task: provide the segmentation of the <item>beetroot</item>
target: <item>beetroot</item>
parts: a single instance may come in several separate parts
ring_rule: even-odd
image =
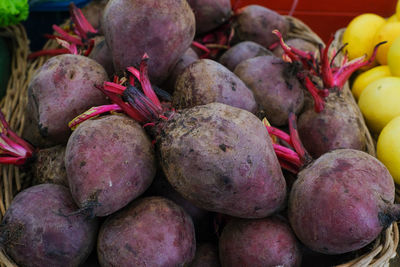
[[[331,94],[328,98],[325,104],[324,110],[318,113],[311,107],[306,108],[304,112],[299,116],[298,125],[298,129],[301,140],[308,152],[315,158],[317,158],[325,153],[335,149],[344,148],[348,148],[366,151],[367,137],[362,126],[365,123],[359,113],[355,111],[353,106],[349,104],[343,96],[338,94]]]
[[[89,209],[97,216],[106,216],[120,209],[144,192],[150,185],[155,175],[156,167],[154,153],[151,142],[140,125],[124,115],[113,115],[83,122],[73,133],[68,142],[65,154],[65,164],[69,185],[73,198],[81,209]]]
[[[307,246],[313,250],[327,254],[339,254],[357,250],[369,244],[387,227],[400,217],[399,206],[393,204],[395,191],[393,179],[385,166],[375,158],[364,152],[351,149],[339,149],[323,155],[310,165],[300,172],[290,194],[289,205],[289,215],[290,223],[297,237]]]
[[[89,57],[99,63],[106,71],[109,77],[112,77],[114,73],[113,62],[110,52],[110,51],[105,41],[104,36],[100,36],[95,38],[95,45],[93,49],[89,55]]]
[[[234,219],[228,222],[223,231],[219,241],[219,246],[220,258],[222,266],[252,266],[256,267],[273,266],[300,266],[301,262],[301,253],[299,244],[288,224],[278,217],[267,218],[254,220]]]
[[[274,43],[278,41],[278,38],[271,32],[274,30],[279,30],[284,37],[290,29],[289,21],[285,19],[285,17],[272,10],[262,6],[258,5],[248,5],[237,11],[237,16],[234,23],[235,27],[236,37],[241,41],[252,41],[257,43],[267,48]]]
[[[186,50],[186,51],[177,63],[173,69],[165,84],[168,90],[169,91],[173,92],[177,78],[182,73],[184,69],[190,65],[192,63],[198,60],[199,58],[196,52],[191,48],[190,48]]]
[[[99,260],[101,266],[184,266],[192,260],[195,254],[196,246],[193,224],[188,214],[180,207],[171,201],[161,197],[150,197],[132,202],[128,207],[111,216],[105,221],[100,230],[97,249]]]
[[[287,125],[288,117],[289,112],[295,112],[297,115],[303,107],[304,97],[303,89],[296,76],[296,69],[293,69],[293,66],[274,56],[262,56],[249,59],[242,62],[236,67],[234,72],[252,91],[261,110],[265,111],[266,116],[272,125],[278,126]]]
[[[31,187],[19,193],[14,199],[11,205],[4,216],[0,230],[1,239],[8,255],[20,266],[77,266],[83,263],[89,255],[95,244],[97,232],[97,219],[89,219],[85,216],[79,214],[71,215],[78,209],[73,200],[67,188],[61,185],[49,184],[43,184]]]
[[[286,193],[286,184],[271,142],[264,125],[255,115],[245,110],[220,103],[212,103],[177,111],[160,102],[147,77],[146,54],[140,65],[140,70],[133,68],[127,68],[140,82],[134,84],[141,87],[142,91],[132,86],[133,80],[130,76],[124,85],[106,82],[101,88],[124,112],[137,121],[144,124],[151,133],[155,134],[163,170],[168,180],[174,188],[184,197],[200,208],[239,217],[254,218],[265,217],[281,209],[284,205]]]
[[[108,102],[102,93],[95,86],[108,80],[107,74],[102,66],[92,59],[83,56],[67,54],[54,57],[50,59],[36,72],[29,85],[28,90],[28,101],[27,110],[28,124],[30,120],[35,127],[33,130],[40,133],[40,135],[53,145],[66,143],[71,132],[68,126],[68,122],[78,115],[95,105],[101,105]],[[33,144],[37,145],[40,141],[29,139]],[[33,133],[28,133],[28,135],[33,135]]]
[[[173,67],[189,47],[193,39],[195,32],[195,19],[192,11],[186,0],[110,0],[105,9],[102,22],[105,38],[113,59],[115,71],[119,73],[123,72],[127,66],[136,66],[140,61],[144,53],[147,53],[151,59],[149,63],[150,67],[150,77],[151,81],[157,84],[161,84],[168,76]]]
[[[232,14],[231,7],[231,0],[187,0],[192,9],[193,9],[196,21],[196,34],[201,34],[212,30],[219,26],[228,21]]]
[[[158,139],[161,158],[161,164],[168,180],[177,191],[197,206],[204,209],[239,217],[254,218],[265,217],[281,209],[285,201],[286,185],[270,140],[262,123],[256,116],[247,111],[218,103],[213,103],[206,105],[194,107],[175,114],[163,127]]]
[[[219,260],[218,252],[218,248],[215,244],[211,243],[199,243],[201,244],[197,244],[196,252],[194,260],[190,263],[189,267],[219,267],[221,266]]]
[[[247,110],[251,112],[255,113],[257,109],[257,105],[252,92],[247,87],[237,76],[218,62],[208,59],[202,59],[193,63],[184,70],[178,77],[175,85],[175,89],[172,102],[175,107],[180,108],[187,108],[214,102],[222,103]]]
[[[230,48],[220,57],[219,62],[225,66],[233,72],[237,65],[243,61],[247,59],[259,56],[263,56],[272,55],[272,52],[260,45],[254,42],[250,41],[244,41],[235,45]]]

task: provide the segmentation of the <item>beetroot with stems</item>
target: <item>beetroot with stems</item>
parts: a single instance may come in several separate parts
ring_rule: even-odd
[[[291,165],[299,167],[298,177],[292,187],[289,198],[288,218],[296,235],[306,246],[315,251],[327,254],[340,254],[357,250],[364,247],[377,238],[382,231],[392,223],[400,219],[400,209],[398,204],[394,204],[394,181],[386,167],[374,157],[362,151],[351,149],[338,149],[324,154],[314,161],[310,159],[299,141],[293,113],[290,120],[291,137],[269,126],[268,131],[273,135],[278,136],[296,147],[297,154],[285,147],[274,145],[285,168]]]
[[[248,41],[244,41],[235,45],[228,49],[225,53],[220,56],[219,62],[225,66],[233,72],[237,65],[241,62],[247,59],[259,56],[263,56],[272,55],[272,52],[260,45],[254,42]]]
[[[191,44],[195,33],[195,19],[192,11],[186,0],[110,0],[105,9],[102,22],[105,38],[113,59],[115,71],[119,73],[123,72],[127,66],[136,66],[140,61],[143,54],[148,53],[151,58],[150,63],[150,79],[156,84],[161,84],[168,76],[174,66]]]
[[[240,217],[255,218],[267,216],[281,209],[284,205],[286,193],[286,184],[271,143],[261,121],[253,114],[245,110],[218,103],[213,103],[183,110],[179,112],[173,110],[165,110],[154,92],[146,75],[147,74],[146,55],[141,64],[140,71],[131,67],[127,69],[140,81],[143,93],[133,86],[137,82],[129,78],[126,86],[114,83],[105,83],[101,89],[131,117],[149,127],[155,133],[163,169],[168,180],[177,191],[187,199],[197,206],[204,209]],[[77,123],[88,116],[76,119]],[[123,99],[118,95],[124,95]]]
[[[187,1],[193,10],[195,16],[196,22],[196,34],[200,34],[205,33],[212,30],[216,28],[224,23],[229,20],[232,14],[231,5],[231,0],[187,0]]]
[[[196,244],[193,225],[189,215],[180,207],[173,202],[161,197],[150,197],[134,201],[126,208],[107,218],[100,230],[98,241],[97,249],[99,261],[101,266],[186,266],[194,257],[196,248]]]
[[[68,142],[65,154],[65,164],[69,185],[73,198],[81,209],[87,209],[97,216],[106,216],[120,209],[143,193],[150,185],[155,175],[156,167],[154,152],[150,140],[140,125],[124,115],[111,115],[83,122],[72,134]]]
[[[301,266],[301,254],[300,245],[290,227],[284,220],[278,217],[270,217],[268,218],[254,220],[236,219],[230,220],[223,230],[219,242],[219,255],[222,266],[252,266],[256,267],[275,266]]]
[[[67,125],[69,121],[92,106],[105,104],[107,101],[103,94],[95,88],[95,84],[101,84],[109,79],[107,74],[102,66],[92,59],[78,55],[65,54],[50,58],[35,74],[31,80],[28,89],[28,96],[27,115],[28,119],[35,127],[33,131],[39,132],[41,137],[44,138],[53,145],[66,143],[71,132]],[[35,145],[42,144],[41,140],[34,140],[30,138],[34,133],[25,131],[27,139]]]
[[[248,59],[237,65],[234,72],[252,91],[259,106],[259,109],[265,111],[267,118],[273,125],[280,126],[287,124],[289,112],[299,113],[303,106],[304,96],[303,89],[296,76],[296,71],[291,64],[285,62],[281,59],[274,56],[263,56]]]
[[[43,184],[30,187],[16,195],[9,208],[4,216],[0,230],[1,241],[6,250],[7,254],[20,266],[77,266],[83,263],[93,249],[96,241],[98,224],[96,219],[90,219],[86,216],[82,214],[73,214],[77,209],[69,191],[66,187],[60,185],[50,184]]]
[[[324,110],[318,113],[311,107],[306,108],[299,117],[298,122],[298,129],[301,140],[304,146],[313,157],[317,158],[325,153],[335,149],[344,148],[350,148],[365,151],[367,150],[367,137],[362,124],[365,124],[362,117],[345,99],[342,94],[330,94],[325,103]]]
[[[218,62],[208,59],[200,59],[189,66],[179,75],[175,84],[175,88],[172,100],[173,106],[182,109],[215,102],[222,103],[247,110],[253,113],[257,112],[257,105],[252,92],[237,76]]]

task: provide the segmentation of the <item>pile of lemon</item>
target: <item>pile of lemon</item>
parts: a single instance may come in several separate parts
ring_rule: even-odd
[[[361,111],[371,132],[378,137],[377,150],[377,156],[380,161],[384,163],[391,173],[396,183],[400,185],[400,0],[397,4],[396,11],[394,15],[386,19],[375,14],[369,13],[363,14],[356,17],[347,26],[343,35],[343,44],[347,43],[346,50],[347,55],[350,60],[362,57],[370,57],[376,44],[383,41],[387,41],[387,43],[379,47],[375,61],[369,69],[364,69],[364,71],[357,75],[352,85],[352,92],[359,105]]]

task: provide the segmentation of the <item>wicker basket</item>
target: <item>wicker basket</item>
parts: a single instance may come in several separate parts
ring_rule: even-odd
[[[29,51],[28,41],[25,30],[22,25],[17,25],[0,29],[0,35],[8,37],[13,42],[12,73],[8,85],[6,95],[1,102],[0,106],[11,126],[20,135],[24,127],[25,117],[24,113],[27,100],[27,87],[32,76],[39,67],[49,58],[45,57],[41,57],[33,61],[28,62],[27,58]],[[347,263],[340,265],[340,267],[373,266],[373,267],[388,266],[390,259],[396,256],[396,249],[398,245],[399,235],[397,224],[395,222],[378,237],[371,250]],[[17,168],[12,166],[0,166],[0,171],[1,175],[0,184],[0,213],[1,219],[16,193],[25,188],[32,185],[32,180]],[[295,38],[301,38],[318,44],[323,42],[310,28],[300,21],[292,17],[287,17],[292,26],[291,28],[290,37]],[[0,251],[0,265],[10,267],[17,267],[5,254]],[[57,47],[57,43],[52,39],[45,44],[44,49]],[[347,84],[345,90],[347,97],[351,97],[356,109],[357,107]],[[340,32],[338,32],[334,46],[340,45]],[[369,150],[375,151],[372,138],[369,136],[371,142]]]

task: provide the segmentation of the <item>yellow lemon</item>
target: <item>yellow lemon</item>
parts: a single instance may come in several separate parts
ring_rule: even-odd
[[[391,73],[388,66],[384,65],[380,65],[382,66],[377,66],[364,72],[360,74],[356,77],[352,86],[352,92],[355,98],[358,100],[361,93],[369,84],[378,79],[385,77],[391,76]]]
[[[390,48],[389,49],[387,57],[388,65],[389,68],[392,75],[396,76],[400,76],[400,36],[394,40]]]
[[[380,42],[385,41],[387,41],[387,43],[383,45],[380,46],[377,53],[377,61],[382,65],[387,65],[387,55],[390,47],[395,39],[400,36],[400,22],[393,22],[391,23],[386,23],[377,31],[373,41],[373,45],[375,45]]]
[[[383,129],[379,136],[377,144],[377,157],[388,169],[394,179],[395,182],[400,185],[400,132],[400,115],[391,120]]]
[[[388,18],[387,17],[386,23],[397,22],[399,22],[400,21],[395,13],[394,15],[393,15]]]
[[[374,81],[365,88],[360,95],[358,103],[360,109],[370,130],[378,134],[388,122],[395,117],[400,115],[400,77],[385,77]]]
[[[343,44],[347,43],[348,44],[345,49],[347,53],[350,60],[366,55],[369,57],[372,53],[375,44],[373,42],[375,34],[380,27],[385,23],[385,19],[382,17],[375,14],[370,13],[366,13],[356,17],[349,23],[344,32],[343,37]]]

